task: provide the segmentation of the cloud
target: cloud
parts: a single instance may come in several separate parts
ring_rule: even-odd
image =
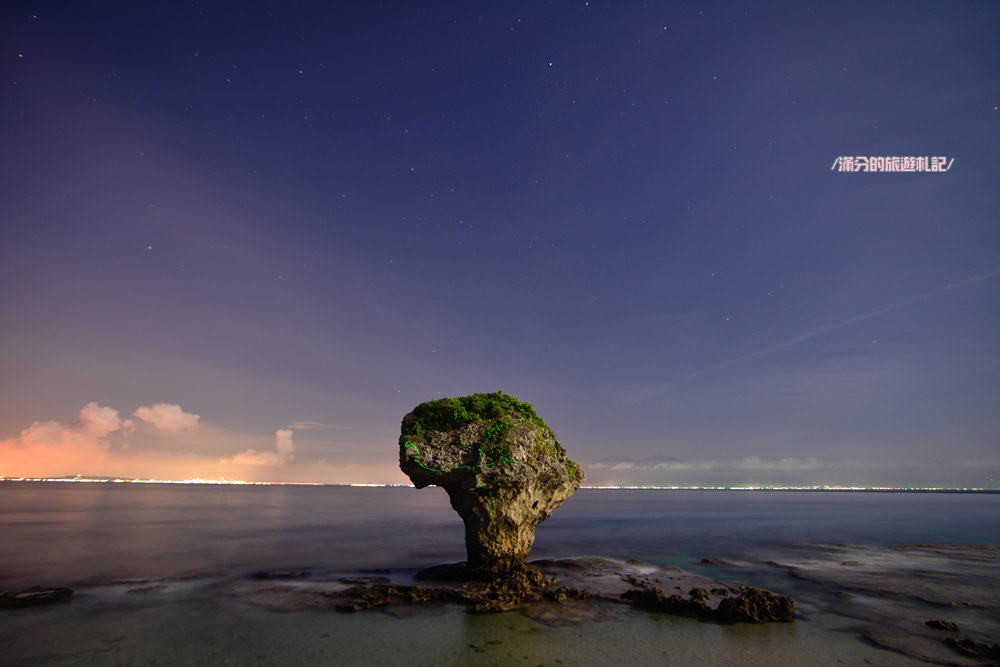
[[[293,431],[290,429],[280,429],[275,433],[276,439],[276,449],[283,462],[293,457],[294,448],[293,437]]]
[[[110,458],[108,436],[125,428],[131,428],[131,420],[121,420],[118,410],[91,402],[81,409],[75,422],[67,425],[55,421],[35,422],[21,431],[18,436],[0,441],[0,475],[33,477],[38,476],[56,476],[80,473],[90,473],[93,467],[105,464]]]
[[[875,462],[868,460],[827,461],[814,457],[765,459],[754,454],[741,459],[680,462],[637,461],[628,468],[614,463],[624,457],[584,465],[588,486],[763,486],[924,487],[981,488],[997,489],[1000,484],[1000,460],[993,458],[975,461],[964,459],[951,461],[945,460],[931,464],[901,461]]]
[[[157,428],[170,431],[175,431],[192,428],[198,425],[200,415],[184,412],[178,404],[157,403],[152,405],[140,407],[134,412],[134,416],[153,425]]]
[[[236,478],[248,481],[354,482],[405,483],[406,479],[392,463],[360,463],[343,454],[329,463],[297,451],[293,427],[280,428],[271,435],[241,432],[209,422],[172,404],[148,404],[135,410],[135,419],[124,418],[117,409],[90,402],[74,416],[62,421],[36,421],[11,437],[0,437],[0,477],[48,478],[81,474],[129,478],[174,480]]]
[[[346,428],[346,427],[314,421],[296,421],[288,426],[288,428],[298,430],[323,429],[338,430]]]
[[[294,458],[293,429],[279,429],[275,434],[276,440],[275,451],[260,451],[253,449],[246,450],[230,458],[222,459],[221,462],[239,465],[260,466],[280,466]]]
[[[610,456],[591,464],[591,467],[599,469],[603,468],[616,469],[625,469],[633,467],[634,463],[631,458],[622,456]]]
[[[158,404],[139,408],[134,415],[153,426],[144,430],[137,429],[135,420],[122,418],[118,410],[89,401],[79,412],[75,420],[67,424],[54,420],[33,422],[16,436],[0,440],[0,476],[17,477],[58,477],[78,474],[112,476],[144,476],[159,477],[206,460],[203,454],[193,452],[185,453],[159,451],[162,446],[170,450],[171,440],[153,436],[154,432],[162,431],[168,434],[197,424],[200,416],[184,412],[178,405]]]
[[[653,464],[652,467],[657,470],[686,470],[694,468],[695,464],[679,461],[660,461]]]
[[[590,485],[704,486],[751,485],[815,485],[848,483],[857,477],[859,466],[850,464],[820,461],[817,457],[766,459],[756,455],[750,455],[740,459],[681,461],[668,456],[632,461],[626,457],[614,457],[584,466]]]
[[[109,407],[101,407],[95,402],[90,402],[80,411],[77,421],[70,428],[82,434],[100,438],[120,429],[122,424],[118,411]]]
[[[793,457],[786,457],[776,461],[766,461],[757,456],[750,456],[740,460],[734,467],[742,469],[763,470],[814,470],[823,466],[816,457],[809,457],[805,459],[800,459]],[[724,464],[721,467],[729,467]]]
[[[812,470],[825,466],[815,456],[802,459],[787,457],[777,460],[765,460],[755,454],[738,460],[689,462],[666,456],[634,461],[626,456],[607,457],[597,462],[588,465],[586,469],[629,470],[701,470],[706,471],[717,470]]]

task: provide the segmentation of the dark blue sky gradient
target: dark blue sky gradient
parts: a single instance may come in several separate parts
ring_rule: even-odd
[[[416,404],[435,397],[501,389],[533,403],[595,483],[717,484],[758,483],[997,485],[1000,474],[1000,69],[1000,7],[991,2],[733,3],[155,3],[12,2],[0,14],[0,188],[1,436],[11,475],[47,455],[53,474],[69,474],[73,446],[97,447],[99,474],[163,474],[322,481],[403,481],[394,469],[399,419]],[[76,412],[91,402],[118,410],[123,421],[139,407],[164,402],[201,417],[190,433],[127,427],[86,437]],[[954,157],[949,173],[841,173],[830,168],[839,155]],[[294,456],[273,465],[220,464],[243,450],[274,450],[274,431],[294,430]],[[22,432],[51,421],[64,430],[41,444]]]

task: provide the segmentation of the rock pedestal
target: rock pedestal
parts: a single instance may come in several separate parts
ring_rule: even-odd
[[[579,466],[569,459],[550,428],[541,420],[530,405],[500,392],[427,402],[420,405],[403,418],[399,443],[400,466],[418,489],[434,484],[446,489],[452,506],[464,520],[468,567],[491,578],[503,578],[512,581],[528,576],[527,584],[534,583],[526,561],[533,544],[535,528],[580,487],[585,476]]]

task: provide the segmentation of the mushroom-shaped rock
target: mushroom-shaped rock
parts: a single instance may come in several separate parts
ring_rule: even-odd
[[[435,400],[418,405],[403,418],[399,443],[400,468],[419,489],[434,484],[447,490],[452,506],[464,520],[468,567],[492,578],[515,578],[531,572],[525,561],[533,545],[536,526],[577,490],[585,477],[580,466],[569,459],[554,433],[537,414],[531,405],[501,392]]]

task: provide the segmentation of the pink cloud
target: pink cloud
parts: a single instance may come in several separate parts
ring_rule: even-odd
[[[76,423],[71,428],[81,433],[100,438],[120,429],[123,424],[118,411],[112,408],[99,406],[96,402],[89,402],[80,412]]]
[[[110,459],[107,436],[129,425],[129,420],[122,421],[117,410],[90,402],[81,410],[75,423],[67,425],[54,421],[35,422],[21,431],[19,435],[0,441],[0,475],[29,477],[58,476],[83,473],[91,474],[95,468],[106,465]]]

